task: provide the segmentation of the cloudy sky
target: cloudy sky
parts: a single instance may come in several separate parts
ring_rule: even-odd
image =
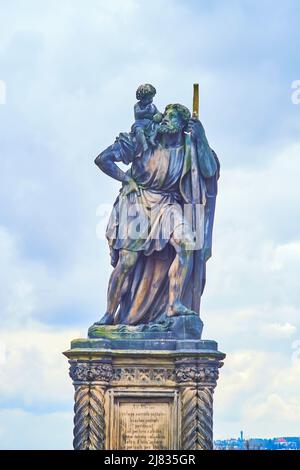
[[[193,81],[200,82],[200,114],[210,143],[219,156],[222,168],[214,237],[214,253],[208,267],[208,281],[202,304],[202,317],[205,323],[204,338],[216,339],[227,356],[215,396],[215,439],[235,436],[243,429],[247,437],[264,437],[300,434],[300,235],[299,230],[300,208],[300,112],[299,95],[292,85],[299,78],[299,1],[241,0],[237,1],[137,0],[71,0],[10,0],[0,0],[0,154],[1,160],[0,183],[0,447],[4,449],[72,448],[73,392],[66,360],[60,353],[68,348],[71,338],[86,336],[88,327],[104,313],[107,282],[110,271],[108,248],[101,235],[106,214],[120,185],[99,172],[93,163],[95,156],[113,141],[118,132],[129,130],[132,121],[136,87],[143,82],[153,83],[158,91],[155,104],[162,110],[169,101],[191,105]]]

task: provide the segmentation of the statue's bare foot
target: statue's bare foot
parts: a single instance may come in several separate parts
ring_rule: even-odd
[[[97,322],[96,321],[95,325],[112,325],[114,322],[114,316],[108,312],[106,312],[104,316]]]
[[[167,316],[170,317],[185,315],[197,315],[197,313],[183,305],[181,302],[178,301],[173,304],[174,305],[169,305],[167,311]]]

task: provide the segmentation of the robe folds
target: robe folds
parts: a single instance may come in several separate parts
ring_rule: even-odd
[[[169,286],[168,272],[176,253],[169,242],[175,228],[180,226],[184,232],[201,233],[201,242],[197,241],[193,249],[191,273],[181,300],[185,306],[198,313],[200,312],[200,300],[204,289],[206,277],[206,263],[211,255],[214,216],[220,165],[215,152],[209,147],[201,122],[196,135],[184,134],[183,145],[167,148],[159,146],[138,155],[132,134],[121,133],[111,148],[114,155],[114,160],[131,166],[127,173],[133,177],[139,186],[139,192],[124,196],[122,188],[113,208],[108,224],[106,234],[110,249],[112,265],[116,266],[120,249],[138,252],[137,262],[131,272],[127,277],[118,311],[115,317],[115,324],[128,324],[135,325],[163,321],[167,307]]]

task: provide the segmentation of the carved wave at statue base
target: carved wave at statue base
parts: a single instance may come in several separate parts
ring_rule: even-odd
[[[203,326],[202,322],[198,315],[185,315],[187,316],[167,317],[159,322],[155,322],[133,326],[121,324],[115,325],[101,325],[95,324],[90,327],[88,331],[88,337],[91,338],[122,339],[164,339],[168,340],[187,339],[194,339],[199,340],[201,337]]]

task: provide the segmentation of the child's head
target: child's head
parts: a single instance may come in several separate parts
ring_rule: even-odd
[[[154,97],[156,93],[156,89],[150,84],[144,84],[139,86],[136,92],[136,96],[137,100],[138,100],[144,103],[144,104],[148,104],[152,103]]]

